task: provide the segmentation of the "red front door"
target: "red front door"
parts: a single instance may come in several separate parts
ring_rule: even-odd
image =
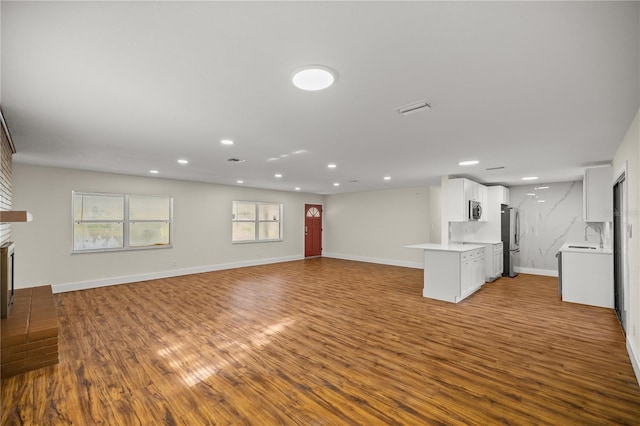
[[[322,205],[315,205],[305,204],[305,257],[320,256],[322,251]]]

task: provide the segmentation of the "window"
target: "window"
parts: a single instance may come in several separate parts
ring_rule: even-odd
[[[164,247],[171,247],[172,239],[172,207],[173,199],[169,197],[140,196],[121,194],[106,194],[73,192],[73,252],[126,250],[133,249]]]
[[[282,219],[283,204],[277,203],[234,201],[232,211],[232,242],[282,241]]]

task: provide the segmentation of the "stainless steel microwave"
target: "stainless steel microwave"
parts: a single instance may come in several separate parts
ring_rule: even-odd
[[[469,220],[478,220],[480,219],[482,214],[482,210],[481,203],[478,201],[470,200],[469,203]]]

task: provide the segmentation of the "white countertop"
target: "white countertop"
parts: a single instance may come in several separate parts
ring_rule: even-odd
[[[614,251],[610,248],[600,248],[599,244],[595,244],[590,242],[569,242],[562,245],[560,249],[561,252],[590,253],[588,254],[607,254],[611,255]],[[593,247],[593,249],[575,248],[570,248],[569,246]]]
[[[420,249],[430,251],[439,251],[460,252],[464,252],[473,250],[485,247],[481,244],[469,243],[462,244],[458,243],[445,244],[433,243],[425,243],[414,245],[404,246],[405,248]]]
[[[502,244],[502,241],[500,240],[495,240],[491,241],[485,241],[467,242],[463,242],[463,244],[490,244],[488,245]]]

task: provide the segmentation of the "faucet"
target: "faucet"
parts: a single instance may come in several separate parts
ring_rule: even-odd
[[[588,224],[585,228],[585,236],[584,238],[586,242],[588,239],[587,232],[590,227],[597,231],[600,239],[599,246],[601,248],[603,248],[602,230],[600,226],[596,224]]]

